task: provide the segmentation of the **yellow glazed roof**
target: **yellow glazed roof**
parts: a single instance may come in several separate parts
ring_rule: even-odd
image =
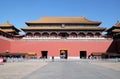
[[[80,17],[43,17],[39,19],[34,21],[26,22],[26,24],[33,23],[92,23],[95,24],[93,23],[99,24],[102,22],[93,21],[89,20],[82,16]]]
[[[0,27],[13,27],[13,25],[8,22],[10,21],[5,22],[7,23],[1,24],[0,23]]]
[[[119,21],[113,26],[116,27],[120,27],[120,22]]]

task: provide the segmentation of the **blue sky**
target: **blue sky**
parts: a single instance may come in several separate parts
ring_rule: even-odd
[[[36,20],[43,16],[85,16],[87,19],[95,21],[99,21],[103,23],[99,26],[109,28],[115,24],[119,19],[120,22],[120,0],[0,0],[0,24],[7,22],[5,21],[10,21],[10,23],[14,25],[18,28],[21,28],[27,25],[24,23],[27,21],[31,21]]]

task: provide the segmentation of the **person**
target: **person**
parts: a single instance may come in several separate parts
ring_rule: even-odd
[[[3,65],[3,59],[4,58],[0,57],[0,65]]]
[[[7,58],[5,57],[3,57],[3,62],[7,62]]]
[[[52,56],[52,62],[54,62],[54,56]]]

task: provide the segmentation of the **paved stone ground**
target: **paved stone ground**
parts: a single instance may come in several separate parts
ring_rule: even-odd
[[[41,68],[36,71],[35,71],[28,75],[21,79],[120,79],[120,71],[113,70],[113,69],[100,66],[92,64],[88,62],[77,62],[79,61],[75,62],[64,61],[60,62],[51,62],[49,63],[45,66]]]
[[[8,63],[4,63],[4,65],[0,65],[0,79],[20,79],[27,75],[28,75],[33,72],[46,65],[48,64],[45,62],[34,61],[36,62],[31,61],[33,62],[18,62]]]
[[[120,71],[120,62],[93,62],[90,64],[95,64],[95,65],[103,67],[112,69],[116,71]]]

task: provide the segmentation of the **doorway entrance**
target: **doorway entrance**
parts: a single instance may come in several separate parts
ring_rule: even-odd
[[[60,58],[63,59],[67,59],[68,55],[67,50],[60,50]]]
[[[47,59],[48,53],[48,51],[41,51],[41,55],[43,56],[40,57],[45,58]]]
[[[87,52],[85,51],[80,51],[80,58],[86,58],[87,54]]]

